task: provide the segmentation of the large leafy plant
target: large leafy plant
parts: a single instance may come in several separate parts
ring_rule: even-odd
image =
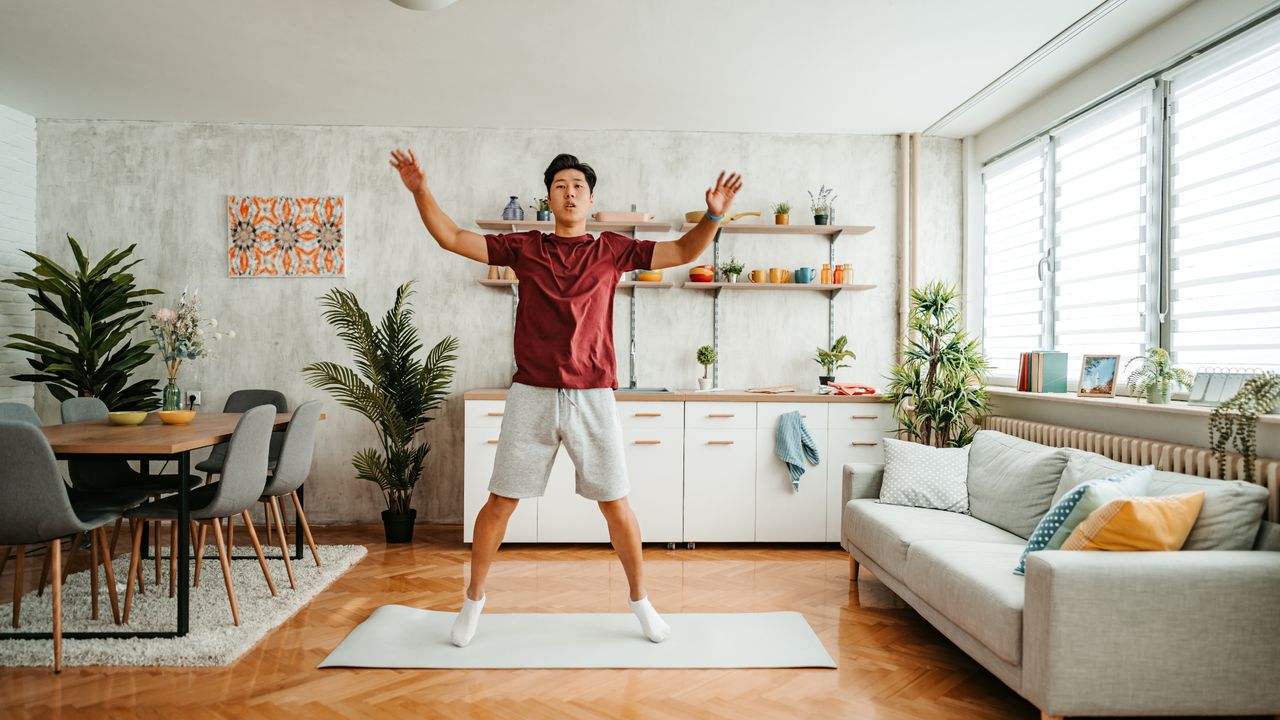
[[[957,290],[940,282],[933,282],[923,288],[912,289],[908,336],[904,341],[900,362],[892,371],[886,397],[894,406],[894,416],[903,438],[938,447],[959,447],[969,444],[977,430],[977,419],[988,412],[988,397],[984,385],[988,363],[976,339],[970,339],[960,325],[960,314]]]
[[[420,476],[430,444],[418,441],[418,434],[432,417],[427,414],[441,405],[453,375],[458,341],[450,336],[440,341],[422,358],[417,357],[422,347],[409,303],[412,281],[398,287],[393,304],[376,327],[351,291],[334,288],[321,299],[326,321],[336,329],[354,355],[356,370],[331,362],[317,362],[303,368],[310,384],[333,395],[339,403],[360,413],[375,425],[382,449],[365,448],[352,458],[358,478],[378,484],[391,513],[409,514],[413,490]]]
[[[856,359],[856,353],[847,349],[848,337],[843,335],[836,339],[829,349],[818,347],[814,358],[816,363],[823,367],[826,376],[834,377],[836,369],[851,367],[842,361],[846,359]]]
[[[1256,426],[1258,416],[1274,410],[1280,402],[1280,375],[1272,372],[1267,372],[1247,379],[1233,397],[1215,407],[1211,413],[1209,426],[1211,447],[1214,453],[1214,458],[1224,478],[1228,447],[1233,441],[1243,460],[1244,480],[1254,483],[1254,468],[1256,457]]]
[[[138,288],[129,270],[142,260],[128,261],[137,245],[111,251],[94,265],[73,237],[66,236],[75,260],[74,268],[65,268],[44,255],[23,251],[37,263],[31,272],[20,272],[2,282],[30,291],[28,296],[38,308],[62,325],[58,332],[65,343],[24,333],[13,333],[7,347],[31,354],[27,361],[35,372],[11,376],[15,380],[43,384],[59,402],[77,396],[97,396],[112,410],[154,410],[161,405],[156,393],[156,378],[129,383],[132,373],[151,359],[152,340],[130,341],[130,333],[140,324],[149,304],[141,299],[161,291]]]

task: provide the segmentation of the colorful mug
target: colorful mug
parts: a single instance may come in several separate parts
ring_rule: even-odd
[[[816,276],[816,272],[815,268],[809,267],[802,267],[797,269],[794,271],[795,283],[806,284],[813,282]]]
[[[750,282],[755,283],[762,283],[766,282],[766,270],[756,269],[758,270],[752,270],[749,275]]]
[[[785,283],[790,282],[791,272],[785,269],[774,267],[769,269],[768,275],[770,283]]]

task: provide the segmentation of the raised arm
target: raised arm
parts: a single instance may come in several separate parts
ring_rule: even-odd
[[[719,222],[708,216],[712,215],[722,218],[726,215],[734,198],[743,185],[739,174],[733,173],[726,179],[723,170],[717,180],[714,188],[709,188],[706,192],[707,213],[700,220],[697,225],[677,240],[660,242],[655,245],[651,269],[659,269],[687,264],[698,258],[713,241]]]
[[[485,238],[480,234],[459,228],[455,222],[443,212],[428,189],[424,173],[411,149],[404,151],[392,150],[390,163],[398,172],[406,188],[412,193],[423,223],[430,234],[443,249],[483,263],[488,263],[488,252]]]

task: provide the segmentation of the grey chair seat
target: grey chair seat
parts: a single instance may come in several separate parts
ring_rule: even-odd
[[[131,519],[177,519],[179,512],[179,505],[180,499],[176,494],[129,509],[124,512],[124,517]],[[207,508],[216,496],[218,491],[218,483],[193,489],[188,495],[188,506],[191,519],[196,520],[210,519],[211,516],[200,513],[203,509]]]
[[[78,514],[83,511],[106,510],[119,512],[145,502],[149,496],[145,491],[126,488],[114,490],[88,491],[75,488],[68,488],[67,493],[74,511]]]
[[[98,508],[85,508],[73,507],[73,511],[82,526],[78,531],[83,532],[111,523],[121,517],[120,509]]]
[[[225,457],[220,454],[216,458],[212,453],[209,458],[196,464],[193,468],[197,471],[208,474],[221,474]],[[277,459],[271,457],[268,461],[268,467],[269,471],[274,471],[277,465]]]

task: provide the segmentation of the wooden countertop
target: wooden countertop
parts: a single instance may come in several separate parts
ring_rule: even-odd
[[[883,395],[859,396],[849,396],[803,392],[793,392],[776,394],[764,393],[751,393],[744,390],[727,390],[711,392],[700,392],[690,389],[677,389],[672,392],[663,393],[621,392],[615,391],[615,399],[620,402],[632,401],[709,402],[793,402],[864,403],[875,403],[884,402]],[[505,400],[508,388],[483,388],[464,392],[463,400]]]

